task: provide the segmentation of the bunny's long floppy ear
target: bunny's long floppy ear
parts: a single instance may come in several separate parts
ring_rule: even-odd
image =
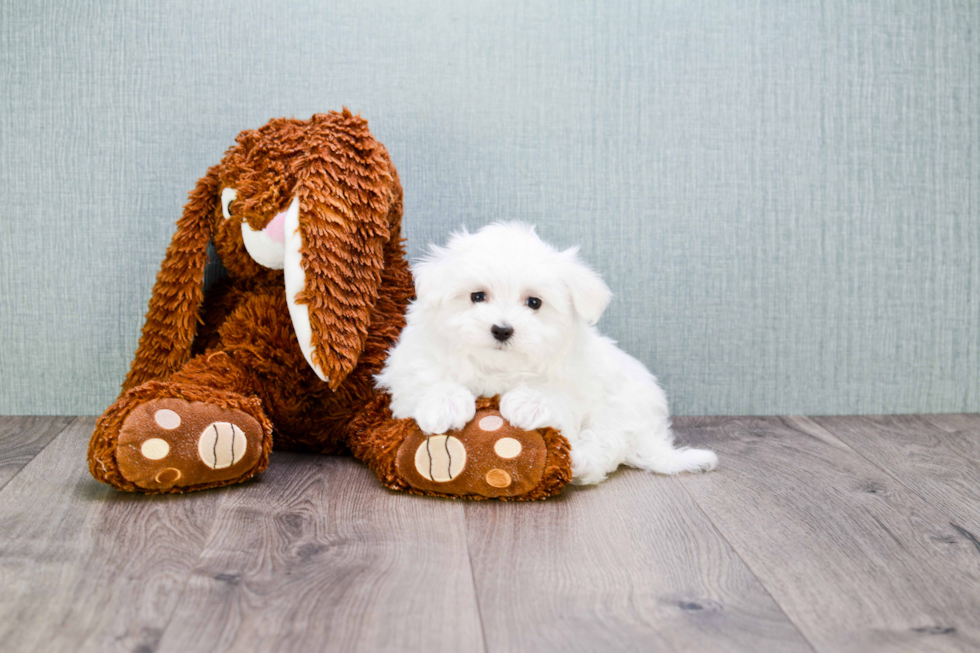
[[[150,380],[165,378],[181,367],[189,359],[191,346],[197,331],[198,311],[203,298],[203,278],[208,259],[207,250],[212,230],[212,217],[217,208],[219,182],[217,168],[212,166],[191,192],[157,277],[152,293],[139,345],[129,372],[122,387],[123,392]]]
[[[369,136],[365,122],[345,111],[345,143],[339,147],[336,140],[320,145],[313,143],[298,175],[294,199],[286,218],[285,232],[286,248],[284,269],[287,299],[294,328],[304,355],[320,378],[335,390],[356,366],[365,344],[378,295],[384,263],[384,248],[393,235],[388,211],[400,194],[387,152]]]

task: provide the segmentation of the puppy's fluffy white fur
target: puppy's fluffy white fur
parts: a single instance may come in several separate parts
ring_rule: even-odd
[[[445,248],[432,246],[430,255],[414,267],[417,299],[409,306],[406,326],[376,382],[391,393],[391,408],[396,418],[412,417],[426,434],[442,433],[466,425],[475,415],[475,397],[501,395],[500,413],[515,426],[527,430],[548,426],[558,428],[571,444],[573,483],[596,484],[622,464],[665,474],[715,469],[718,457],[709,450],[674,447],[666,396],[651,372],[594,328],[612,295],[600,277],[578,259],[576,248],[560,252],[542,241],[531,226],[520,223],[496,223],[473,233],[455,233]],[[514,331],[505,341],[498,339],[508,327]],[[497,338],[490,329],[497,325]]]

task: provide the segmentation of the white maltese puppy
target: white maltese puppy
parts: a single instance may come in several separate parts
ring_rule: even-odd
[[[599,484],[621,464],[665,474],[711,470],[717,466],[717,456],[709,450],[674,447],[666,396],[653,375],[638,361],[624,352],[594,327],[611,299],[611,292],[601,278],[578,259],[577,248],[559,251],[542,241],[531,226],[519,223],[496,223],[474,233],[455,233],[445,248],[433,246],[429,257],[414,266],[417,299],[409,306],[405,328],[377,380],[378,386],[389,390],[394,418],[413,418],[425,434],[439,434],[465,426],[475,415],[475,397],[501,395],[500,414],[519,429],[531,430],[547,426],[558,428],[571,444],[573,483]]]

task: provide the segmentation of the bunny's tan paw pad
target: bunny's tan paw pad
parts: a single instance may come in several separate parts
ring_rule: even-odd
[[[491,408],[484,408],[477,411],[473,420],[460,430],[437,435],[426,436],[416,426],[399,448],[396,459],[396,469],[400,477],[413,488],[420,491],[467,497],[505,498],[522,496],[539,486],[544,475],[548,453],[546,442],[539,431],[524,431],[511,425],[502,418],[498,410]]]
[[[262,457],[263,429],[253,416],[239,410],[175,398],[157,398],[139,405],[126,418],[119,433],[116,455],[120,475],[140,488],[149,491],[184,491],[246,478],[256,471]]]

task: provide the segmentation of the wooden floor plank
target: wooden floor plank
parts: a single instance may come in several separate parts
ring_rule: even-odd
[[[722,538],[676,479],[625,469],[598,487],[566,489],[561,497],[540,503],[526,504],[483,502],[465,505],[471,555],[488,650],[493,653],[504,651],[813,651],[809,645],[726,542]]]
[[[722,467],[712,474],[682,477],[682,483],[810,642],[823,651],[977,650],[980,645],[980,553],[966,536],[956,531],[939,511],[814,422],[803,418],[687,418],[674,422],[685,440],[718,450]]]
[[[53,439],[73,421],[73,417],[9,416],[0,416],[0,488],[2,488]]]
[[[483,651],[482,637],[467,551],[461,503],[416,497],[384,490],[374,475],[353,459],[276,453],[262,483],[228,496],[219,509],[214,529],[158,650],[164,652],[360,650],[369,651]]]
[[[980,545],[980,427],[980,415],[966,415],[876,416],[872,417],[813,417],[813,421],[827,429],[862,455],[894,476],[897,480],[949,516],[953,527],[961,530]]]
[[[121,493],[97,482],[89,475],[86,463],[86,447],[94,425],[94,418],[77,418],[0,491],[0,648],[12,651],[152,651],[176,604],[187,578],[206,539],[220,492],[183,496],[151,497]]]

